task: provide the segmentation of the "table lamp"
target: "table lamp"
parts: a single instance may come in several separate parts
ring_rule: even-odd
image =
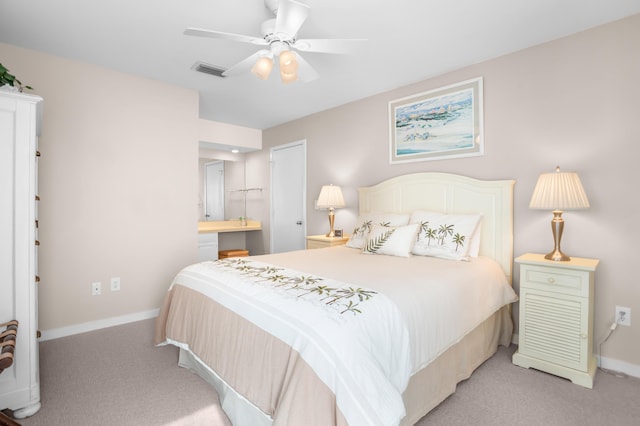
[[[562,214],[564,210],[573,210],[589,208],[589,202],[578,175],[574,172],[561,172],[558,166],[555,172],[549,173],[542,173],[539,177],[532,196],[529,207],[533,209],[543,209],[552,210],[553,216],[551,223],[555,246],[553,251],[545,255],[545,259],[556,261],[569,261],[570,257],[562,253],[560,246],[564,225]]]
[[[330,237],[335,237],[334,228],[334,208],[341,208],[345,206],[345,204],[341,189],[339,186],[329,185],[324,185],[321,189],[317,203],[317,208],[322,209],[329,209],[329,216],[330,232],[325,236]]]

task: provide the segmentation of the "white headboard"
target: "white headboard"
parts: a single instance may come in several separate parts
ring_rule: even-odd
[[[480,254],[494,259],[502,266],[511,284],[512,280],[513,250],[513,194],[514,180],[483,181],[459,175],[443,173],[413,173],[392,178],[370,187],[359,188],[359,214],[371,212],[411,212],[415,210],[428,210],[449,213],[479,213],[483,214]]]

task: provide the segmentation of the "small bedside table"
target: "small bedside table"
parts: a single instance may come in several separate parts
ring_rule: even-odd
[[[315,249],[328,247],[340,245],[344,245],[349,240],[349,236],[337,237],[330,238],[324,235],[315,235],[306,237],[307,243],[306,249]]]
[[[519,343],[517,352],[513,354],[512,363],[524,367],[538,369],[570,380],[574,383],[592,389],[597,363],[593,353],[594,279],[594,273],[600,260],[573,257],[570,261],[552,261],[544,259],[544,255],[527,253],[514,260],[520,264]]]

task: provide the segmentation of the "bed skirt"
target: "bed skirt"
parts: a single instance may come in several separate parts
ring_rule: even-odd
[[[405,426],[413,425],[450,395],[455,392],[457,383],[469,378],[475,369],[488,359],[495,354],[499,345],[509,347],[513,331],[513,323],[509,307],[505,306],[490,317],[424,368],[413,375],[406,390],[403,394],[407,414],[400,425]]]

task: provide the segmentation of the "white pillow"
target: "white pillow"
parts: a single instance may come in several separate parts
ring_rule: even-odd
[[[356,225],[346,245],[349,247],[362,249],[371,229],[372,225],[393,226],[400,226],[409,224],[410,214],[398,213],[369,213],[359,217],[356,223]]]
[[[479,248],[481,214],[459,215],[425,211],[413,211],[410,222],[419,224],[419,228],[416,241],[412,250],[412,254],[437,257],[454,260],[467,260],[471,257],[477,257]]]
[[[413,245],[416,239],[418,229],[420,225],[416,223],[402,226],[391,226],[373,225],[363,248],[363,253],[368,254],[379,254],[404,257],[410,257]]]

